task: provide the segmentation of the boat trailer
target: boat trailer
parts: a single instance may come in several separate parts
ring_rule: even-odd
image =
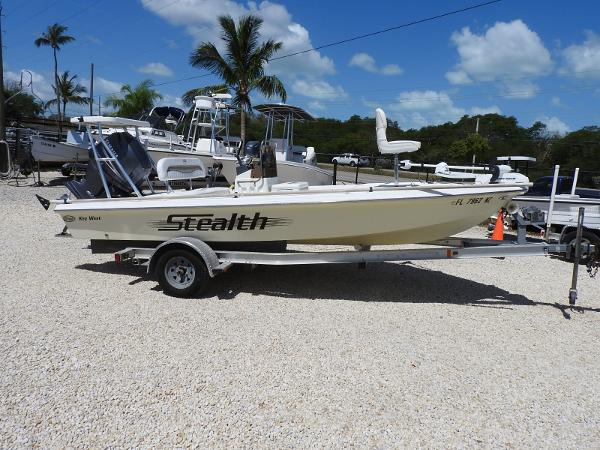
[[[113,254],[116,262],[130,262],[147,267],[148,274],[155,276],[164,292],[175,297],[189,297],[200,294],[207,286],[211,278],[226,271],[235,264],[254,265],[278,265],[336,264],[353,263],[364,269],[367,263],[427,260],[522,257],[527,256],[565,256],[573,261],[572,280],[568,295],[569,305],[575,305],[578,295],[577,287],[580,259],[586,255],[589,275],[594,277],[600,266],[599,249],[588,243],[582,243],[583,208],[580,209],[577,238],[574,245],[563,244],[554,242],[529,242],[495,241],[487,239],[450,238],[428,243],[427,247],[412,249],[372,250],[368,247],[360,247],[353,251],[316,251],[312,252],[296,251],[268,252],[219,250],[194,237],[179,237],[163,242],[156,247],[128,247]]]

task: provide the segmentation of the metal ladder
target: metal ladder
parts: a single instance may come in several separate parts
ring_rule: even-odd
[[[108,156],[101,156],[97,148],[93,138],[90,132],[90,140],[92,151],[94,155],[94,158],[97,163],[101,179],[107,198],[112,198],[102,164],[104,163],[113,162],[120,173],[127,181],[137,196],[142,198],[142,194],[118,159],[112,147],[104,138],[100,131],[97,136],[104,147],[104,149]],[[102,129],[99,123],[98,130]],[[149,180],[146,180],[149,185]]]

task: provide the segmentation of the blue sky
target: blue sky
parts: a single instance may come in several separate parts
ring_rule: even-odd
[[[515,116],[524,127],[540,119],[552,130],[565,133],[589,125],[600,125],[600,46],[599,3],[591,0],[563,2],[503,0],[499,3],[457,15],[271,63],[268,70],[283,78],[289,94],[288,103],[300,105],[318,116],[345,119],[351,115],[372,116],[374,107],[382,107],[403,129],[459,119],[462,115],[495,112]],[[308,0],[249,2],[224,0],[4,0],[4,43],[5,79],[18,80],[23,69],[33,72],[35,93],[45,99],[51,97],[52,57],[49,48],[36,48],[32,42],[52,22],[64,23],[78,40],[59,51],[59,68],[77,74],[88,84],[90,62],[95,62],[95,94],[104,96],[119,89],[120,85],[150,78],[157,84],[165,103],[176,104],[181,94],[190,88],[218,82],[213,76],[178,82],[173,81],[206,73],[187,64],[190,53],[200,40],[218,41],[217,15],[230,14],[235,17],[252,12],[264,17],[263,35],[284,42],[281,55],[476,4],[478,0],[401,2],[327,1]],[[80,108],[71,105],[69,114],[81,113]],[[254,102],[265,101],[256,95]]]

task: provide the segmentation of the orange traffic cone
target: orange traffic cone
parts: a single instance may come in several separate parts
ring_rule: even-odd
[[[501,208],[498,212],[496,221],[494,229],[492,235],[492,240],[498,241],[502,241],[503,240],[504,230],[504,210]]]

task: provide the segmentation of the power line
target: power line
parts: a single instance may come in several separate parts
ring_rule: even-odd
[[[21,21],[20,20],[19,25],[21,25],[27,22],[45,12],[60,2],[60,0],[56,0],[49,3],[45,7],[38,11],[32,14],[27,16],[28,17]],[[20,6],[28,4],[27,0],[22,0],[22,4],[18,7],[13,9],[11,13],[16,10],[20,8]],[[7,31],[11,31],[9,30],[4,30]]]
[[[102,1],[103,0],[97,0],[89,4],[70,16],[66,17],[68,18],[63,19],[63,22],[66,22],[79,15],[83,13],[92,7],[96,5]]]
[[[487,2],[478,4],[463,8],[447,12],[395,26],[373,32],[336,41],[308,49],[291,53],[270,59],[269,61],[278,60],[326,48],[378,35],[392,31],[435,20],[475,9],[484,7],[492,4],[501,2],[503,0],[492,0]]]

